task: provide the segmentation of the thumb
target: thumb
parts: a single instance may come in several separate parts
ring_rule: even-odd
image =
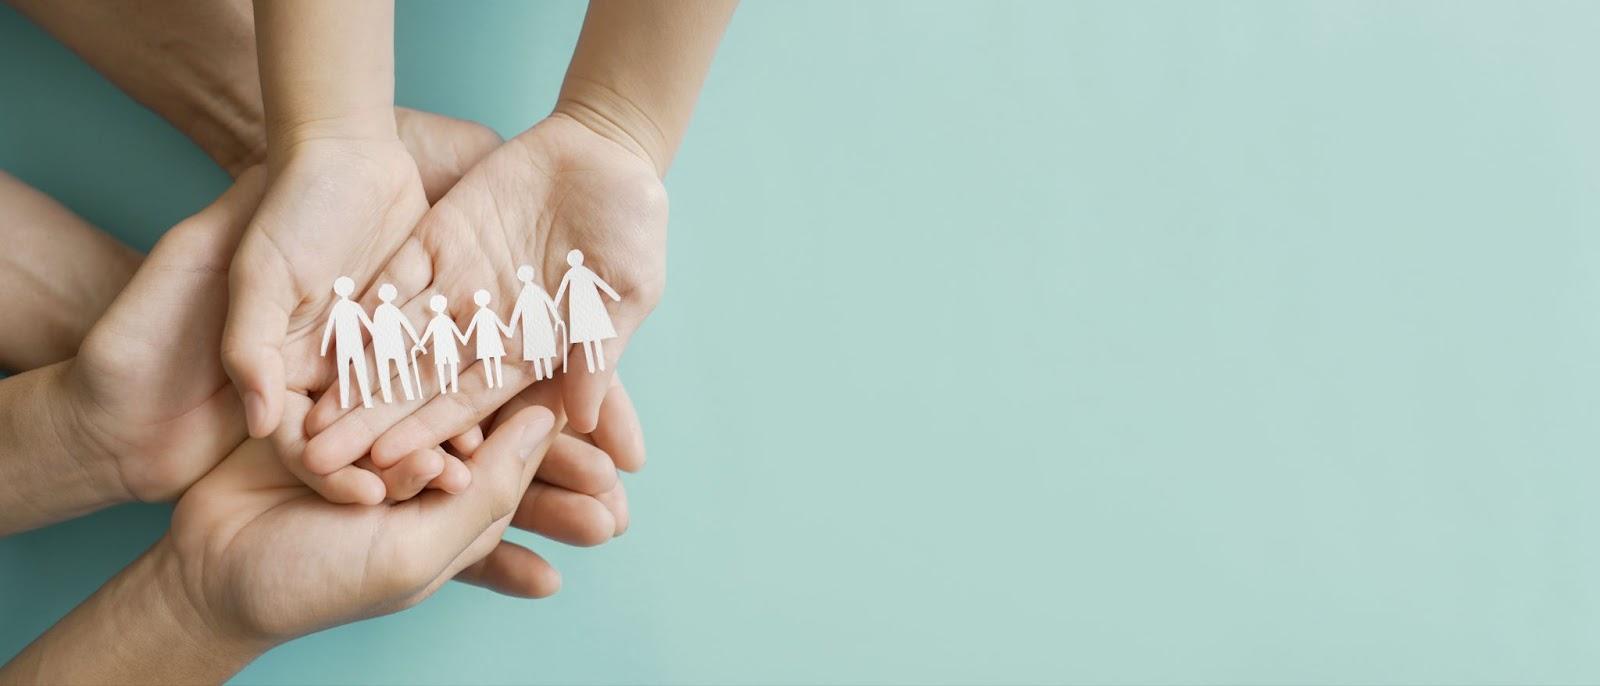
[[[283,413],[286,371],[282,351],[291,313],[298,299],[287,266],[271,241],[258,232],[250,232],[234,258],[229,275],[229,302],[221,349],[223,365],[243,401],[249,434],[258,438],[270,435],[277,428]]]

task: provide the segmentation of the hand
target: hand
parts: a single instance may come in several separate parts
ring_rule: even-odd
[[[396,285],[411,321],[424,321],[424,303],[435,293],[446,294],[459,316],[468,312],[472,293],[479,288],[490,290],[493,306],[508,312],[522,286],[514,277],[519,264],[533,265],[547,292],[554,293],[565,270],[568,250],[583,250],[585,263],[623,296],[620,304],[608,308],[619,337],[604,342],[607,370],[613,370],[629,338],[658,301],[665,283],[666,195],[650,161],[562,114],[553,115],[493,152],[471,170],[429,211],[377,280]],[[468,430],[534,381],[529,367],[514,363],[504,365],[504,387],[490,389],[477,369],[462,369],[460,393],[344,411],[332,400],[323,398],[307,421],[315,436],[306,447],[304,467],[314,473],[331,474],[370,452],[373,463],[382,466]],[[596,432],[613,371],[591,374],[576,370],[559,378],[564,404],[575,430]]]
[[[430,492],[402,503],[362,507],[333,506],[294,480],[262,442],[248,442],[183,497],[174,515],[171,543],[187,582],[187,597],[232,632],[275,643],[334,625],[403,609],[422,600],[451,578],[458,577],[514,595],[541,597],[560,587],[556,571],[530,550],[499,540],[507,525],[530,529],[552,537],[592,543],[607,539],[625,523],[625,509],[580,492],[529,483],[548,447],[551,464],[570,463],[556,471],[586,481],[591,490],[604,487],[606,473],[577,452],[559,453],[561,441],[551,431],[555,417],[544,407],[523,408],[498,425],[467,463],[474,472],[473,484],[459,495]]]
[[[114,465],[131,498],[148,501],[173,499],[246,437],[243,410],[216,353],[222,338],[221,323],[227,312],[228,265],[265,188],[263,170],[242,174],[236,185],[209,207],[167,232],[135,277],[86,336],[76,359],[68,362],[61,378],[72,437],[77,437],[79,454]],[[428,153],[422,172],[437,187],[450,182],[453,171],[493,147],[499,136],[476,124],[422,112],[405,111],[398,114],[407,146]],[[353,475],[339,481],[307,476],[320,490],[339,502],[364,502],[382,498],[383,485],[406,482],[431,469],[431,459],[380,472],[373,480]],[[464,486],[465,469],[450,460],[437,468],[438,485]]]
[[[409,214],[398,207],[423,204],[418,193],[443,194],[466,168],[500,144],[500,138],[485,126],[403,108],[396,110],[397,128],[409,154],[380,145],[373,158],[387,160],[399,205],[386,207],[378,200],[390,191],[347,191],[321,186],[322,196],[288,193],[272,212],[264,204],[234,262],[235,299],[227,312],[233,338],[223,337],[224,362],[232,361],[233,377],[262,379],[269,388],[263,396],[242,390],[247,403],[256,402],[258,420],[263,413],[273,415],[255,428],[277,427],[283,419],[281,402],[287,393],[304,397],[329,386],[335,375],[332,362],[321,354],[318,337],[331,297],[330,287],[335,276],[350,275],[372,291],[361,299],[368,310],[377,302],[370,268],[363,268],[395,235],[410,232]],[[464,488],[471,474],[456,458],[436,450],[415,450],[403,477],[381,469],[376,477],[356,470],[320,475],[301,469],[298,449],[280,445],[282,456],[296,474],[334,502],[376,503],[385,496],[385,487],[434,469],[435,486],[449,490]],[[364,206],[374,213],[373,240],[362,241],[351,231],[338,228],[331,246],[321,240],[316,229],[336,220],[324,207],[329,204],[345,208]],[[381,175],[364,155],[369,143],[355,143],[346,152],[356,156],[344,159],[362,172],[332,171],[326,173],[362,188]],[[264,319],[287,322],[279,348],[243,343],[269,334],[279,325],[257,326]],[[286,189],[305,182],[300,176],[322,177],[321,165],[308,162],[302,171],[287,171]],[[326,277],[319,286],[314,277],[282,279],[294,265]],[[355,244],[355,253],[342,260],[321,257]],[[477,443],[470,436],[457,443],[465,450]],[[292,310],[284,310],[288,298],[300,298]],[[282,312],[293,312],[288,320],[281,320]]]

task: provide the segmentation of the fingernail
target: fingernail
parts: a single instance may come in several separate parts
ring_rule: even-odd
[[[529,458],[536,448],[548,435],[553,427],[553,419],[548,413],[543,413],[540,417],[530,422],[525,428],[522,435],[519,450],[520,457],[525,461]]]
[[[248,430],[251,436],[259,438],[265,436],[264,426],[266,419],[266,403],[264,398],[259,392],[252,391],[245,393],[244,400],[247,424]]]

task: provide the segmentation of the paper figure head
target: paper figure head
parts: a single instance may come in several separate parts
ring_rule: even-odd
[[[530,283],[535,275],[534,269],[529,265],[521,265],[516,272],[516,276],[519,281],[525,283]]]
[[[475,292],[473,297],[475,304],[481,307],[487,306],[490,303],[491,299],[490,293],[486,290],[480,289]]]
[[[580,266],[583,262],[583,255],[580,249],[571,249],[567,255],[566,261],[570,266],[575,267]]]
[[[397,294],[397,288],[392,284],[386,283],[381,285],[378,294],[381,301],[385,303],[389,303],[393,301]]]
[[[447,304],[447,298],[441,294],[434,294],[429,301],[429,306],[432,311],[436,313],[442,313],[445,311]]]
[[[340,276],[335,280],[333,288],[336,295],[343,297],[348,297],[353,293],[355,285],[352,279],[346,276]]]

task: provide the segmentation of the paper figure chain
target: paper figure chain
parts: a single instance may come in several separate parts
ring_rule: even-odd
[[[523,360],[532,363],[535,380],[554,378],[554,360],[559,350],[563,373],[567,368],[567,352],[573,343],[582,343],[588,373],[606,369],[602,342],[617,336],[600,292],[620,303],[621,296],[594,272],[583,265],[582,252],[575,249],[567,254],[568,269],[553,299],[534,279],[535,271],[529,264],[519,267],[515,276],[523,285],[514,304],[509,321],[504,321],[490,308],[491,293],[478,289],[472,298],[477,308],[464,332],[447,313],[448,298],[437,293],[427,301],[434,316],[419,334],[394,302],[398,291],[391,283],[379,286],[379,303],[371,317],[350,297],[356,288],[353,279],[341,275],[332,286],[338,298],[332,306],[321,344],[321,355],[326,356],[331,338],[337,363],[341,407],[349,409],[352,370],[363,406],[373,407],[362,330],[363,326],[371,335],[373,354],[383,402],[394,403],[390,370],[396,371],[405,400],[411,401],[424,396],[422,373],[418,366],[418,354],[432,350],[440,393],[459,392],[460,351],[456,345],[475,341],[475,356],[483,365],[486,382],[491,389],[504,386],[502,359],[507,355],[502,337],[511,338],[520,333]],[[568,299],[569,324],[561,318],[558,304],[564,296]],[[412,342],[407,356],[407,336]]]

